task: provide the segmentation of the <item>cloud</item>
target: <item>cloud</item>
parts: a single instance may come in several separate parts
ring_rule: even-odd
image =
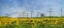
[[[61,0],[7,0],[5,1],[3,0],[2,4],[0,4],[1,8],[2,11],[1,11],[2,15],[6,15],[7,12],[8,14],[14,13],[14,12],[18,12],[18,15],[17,15],[17,13],[15,13],[15,15],[14,14],[11,15],[14,17],[16,15],[18,16],[21,13],[25,11],[26,13],[29,13],[29,18],[31,15],[30,13],[31,13],[31,11],[33,11],[33,17],[35,17],[37,15],[37,12],[41,12],[41,13],[44,13],[46,16],[49,16],[49,12],[46,11],[49,11],[50,8],[52,8],[54,12],[52,12],[52,14],[53,16],[59,16],[60,15],[60,9],[62,7],[64,8],[62,4],[60,4],[61,3]],[[7,3],[6,1],[8,1]],[[5,3],[5,4],[4,4]],[[59,11],[58,11],[59,10]],[[64,11],[64,10],[63,10]],[[22,15],[22,14],[21,14]],[[27,15],[27,14],[26,15]]]
[[[53,12],[52,11],[52,16],[60,16],[60,8],[63,6],[57,2],[56,1],[56,0],[53,1],[52,2],[48,1],[44,2],[43,5],[44,7],[38,10],[39,11],[43,13],[47,16],[49,16],[49,12],[46,11],[49,11],[50,8],[54,9],[52,10]],[[58,10],[59,10],[59,11],[58,12]]]

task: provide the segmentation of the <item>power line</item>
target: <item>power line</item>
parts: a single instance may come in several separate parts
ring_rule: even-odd
[[[7,13],[4,15],[9,16],[11,16]]]
[[[9,15],[12,16],[16,14],[18,15],[15,16],[17,16],[17,18],[19,13],[18,12],[14,12]]]
[[[52,12],[52,9],[51,9],[47,12],[49,12],[50,18],[51,18],[53,10]]]
[[[31,17],[32,19],[32,15],[33,11],[31,11]]]
[[[61,9],[61,17],[62,15],[62,7]]]
[[[24,19],[25,12],[23,12],[23,17]]]
[[[37,12],[37,16],[35,17],[38,17],[40,12]]]
[[[21,17],[21,14],[23,13],[19,13],[19,17]]]
[[[27,19],[28,17],[28,12],[27,14]]]

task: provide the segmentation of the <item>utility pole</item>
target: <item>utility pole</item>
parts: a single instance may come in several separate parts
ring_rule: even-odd
[[[28,12],[27,14],[27,20],[28,18]]]
[[[8,16],[10,15],[6,13],[5,15]]]
[[[21,14],[23,13],[19,13],[19,17],[21,18]]]
[[[51,11],[47,11],[50,13],[50,18],[51,18],[53,10],[52,12],[52,9],[49,10]]]
[[[23,17],[24,19],[25,12],[23,12]]]
[[[11,16],[15,15],[17,16],[16,17],[20,16],[18,14],[20,13],[16,12],[13,12],[9,15],[13,15]],[[17,14],[18,15],[16,15],[16,14]],[[15,17],[16,16],[14,16],[14,17]]]
[[[61,18],[62,16],[62,7],[61,9]]]
[[[31,17],[32,19],[32,15],[33,11],[31,11]]]
[[[38,17],[40,12],[37,12],[37,16],[35,17]]]
[[[2,13],[1,12],[0,10],[0,17]]]

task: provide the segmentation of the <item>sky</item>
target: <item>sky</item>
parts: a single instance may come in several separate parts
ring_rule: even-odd
[[[36,17],[37,16],[37,12],[41,12],[39,13],[39,17],[42,12],[45,16],[50,16],[49,12],[48,12],[51,8],[52,10],[52,14],[50,15],[55,16],[60,16],[61,15],[61,11],[60,11],[62,7],[62,12],[63,12],[64,12],[64,6],[64,0],[0,0],[0,15],[2,16],[6,16],[6,15],[14,17],[19,17],[20,15],[23,16],[23,12],[25,12],[24,16],[26,17],[27,16],[27,12],[29,17],[31,16],[31,11],[33,11],[32,14],[33,17]],[[63,13],[63,17],[64,15]]]

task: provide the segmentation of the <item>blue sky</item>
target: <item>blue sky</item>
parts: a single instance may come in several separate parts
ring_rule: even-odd
[[[20,12],[22,16],[22,12],[24,12],[29,13],[29,17],[30,17],[30,12],[33,11],[33,17],[37,15],[37,12],[41,12],[38,14],[43,13],[47,16],[49,16],[49,12],[46,12],[50,10],[48,9],[52,8],[53,13],[52,11],[52,16],[60,16],[60,10],[62,7],[63,11],[64,12],[64,0],[0,0],[0,14],[1,12],[0,16],[1,14],[2,16],[7,14],[11,14],[12,16],[19,16]],[[27,15],[26,13],[25,16]],[[63,12],[63,16],[64,14]],[[15,14],[15,12],[16,12],[16,13]],[[13,13],[14,14],[12,14],[12,13]]]

